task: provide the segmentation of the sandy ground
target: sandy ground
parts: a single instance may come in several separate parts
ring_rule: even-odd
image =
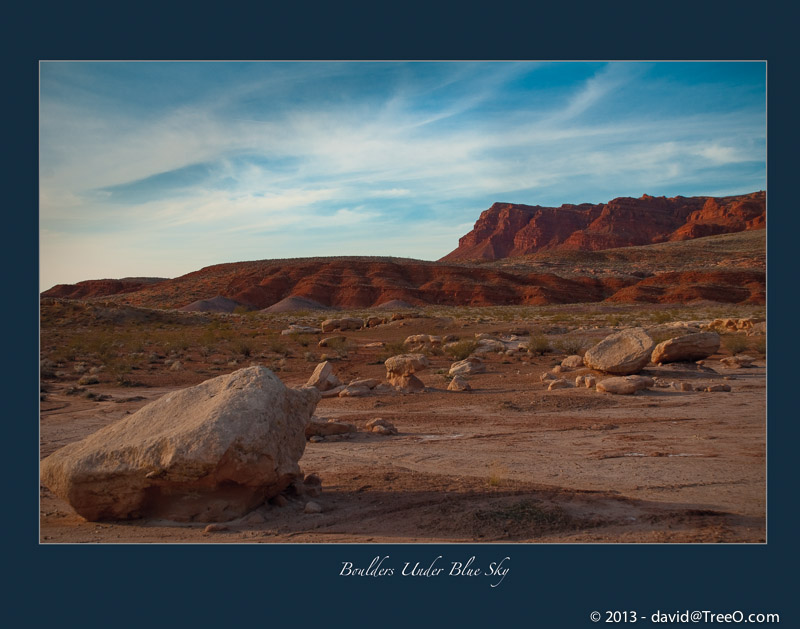
[[[220,531],[205,532],[205,523],[180,524],[163,521],[87,522],[45,487],[41,488],[40,540],[45,543],[143,543],[516,542],[586,543],[631,542],[766,542],[766,377],[763,359],[745,369],[727,369],[715,354],[702,368],[690,363],[648,367],[644,373],[667,381],[731,385],[732,392],[682,392],[658,387],[629,396],[613,396],[582,388],[548,390],[538,377],[564,356],[510,357],[490,354],[487,373],[469,377],[473,392],[449,392],[442,371],[453,362],[445,356],[432,357],[432,367],[419,375],[429,389],[422,393],[322,399],[315,415],[355,423],[359,432],[308,443],[300,464],[303,471],[321,476],[323,493],[317,497],[289,495],[286,505],[267,504]],[[101,384],[90,387],[101,401],[67,393],[76,383],[61,378],[46,385],[47,394],[41,405],[41,457],[142,407],[177,386],[119,387]],[[334,369],[341,379],[385,376],[382,364],[369,364],[369,350],[359,349]],[[278,374],[288,386],[302,386],[315,365],[296,360]],[[365,432],[366,422],[379,416],[393,423],[400,432],[394,437]],[[361,345],[383,339],[379,328],[346,334]],[[304,503],[312,498],[325,508],[320,514],[304,514]],[[219,374],[196,370],[196,382]],[[401,337],[417,329],[394,330]],[[567,373],[570,380],[585,370]]]

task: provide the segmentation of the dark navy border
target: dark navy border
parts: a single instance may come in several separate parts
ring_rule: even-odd
[[[6,332],[5,341],[6,428],[3,533],[11,588],[3,615],[14,627],[77,622],[84,626],[214,626],[261,625],[405,627],[585,627],[593,610],[700,610],[779,612],[784,624],[796,622],[798,605],[791,598],[797,544],[794,519],[797,413],[790,401],[788,353],[794,350],[787,320],[798,311],[786,300],[795,294],[794,259],[788,259],[796,233],[796,145],[796,34],[797,14],[763,9],[753,2],[561,3],[562,9],[504,2],[482,4],[340,3],[165,4],[36,3],[29,9],[5,9],[6,129],[10,140],[4,147],[4,216],[9,223],[4,251]],[[476,546],[272,545],[231,546],[38,546],[38,432],[38,280],[37,153],[38,61],[42,59],[385,59],[768,60],[769,81],[768,222],[769,402],[769,524],[767,545]],[[337,575],[343,560],[366,564],[376,555],[421,562],[439,555],[454,561],[474,554],[483,561],[510,555],[512,570],[501,587],[491,589],[480,579],[341,578]]]

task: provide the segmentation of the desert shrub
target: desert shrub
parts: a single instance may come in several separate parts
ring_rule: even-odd
[[[730,334],[722,336],[722,345],[733,355],[746,351],[748,347],[748,341],[744,336],[736,334]]]
[[[552,351],[549,340],[543,335],[539,334],[531,337],[528,346],[528,353],[535,355],[542,355],[548,352]]]
[[[469,356],[477,349],[478,345],[477,341],[473,340],[463,340],[451,344],[443,351],[449,355],[449,356],[458,361],[466,359]]]
[[[656,311],[651,316],[651,320],[657,324],[672,322],[675,318],[675,313],[671,311]]]
[[[585,340],[577,337],[568,336],[555,342],[555,347],[561,352],[570,355],[579,355],[583,353],[586,344]]]
[[[248,341],[242,339],[234,344],[234,349],[235,353],[240,354],[246,358],[250,357],[252,353],[252,347]]]
[[[292,335],[295,340],[303,347],[308,347],[311,343],[316,338],[307,334],[295,334],[297,335]]]

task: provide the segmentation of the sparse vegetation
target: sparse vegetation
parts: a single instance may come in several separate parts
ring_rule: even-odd
[[[449,356],[458,361],[466,359],[469,356],[477,349],[478,345],[477,341],[473,340],[462,340],[451,344],[443,351]]]
[[[733,333],[735,334],[728,334],[722,335],[722,343],[726,350],[735,355],[744,352],[748,349],[748,343],[747,338],[742,335]]]
[[[554,343],[556,349],[557,349],[562,353],[569,355],[583,355],[586,344],[586,340],[575,336],[567,336],[567,337],[559,339]]]
[[[543,335],[539,334],[531,337],[528,346],[528,352],[533,355],[543,355],[548,352],[552,351],[550,341]]]

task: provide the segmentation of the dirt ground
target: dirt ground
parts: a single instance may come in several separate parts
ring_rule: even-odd
[[[288,495],[284,506],[269,503],[218,531],[206,532],[204,523],[174,523],[165,521],[89,522],[74,513],[69,505],[41,486],[40,541],[44,543],[405,543],[409,542],[640,543],[766,542],[766,363],[762,356],[749,368],[729,369],[718,361],[728,354],[724,349],[700,367],[692,363],[648,367],[643,373],[667,382],[731,385],[731,392],[687,392],[658,387],[629,396],[615,396],[573,387],[549,391],[539,376],[560,362],[565,354],[487,354],[487,373],[469,377],[473,392],[447,392],[446,371],[454,359],[443,355],[430,355],[431,367],[418,374],[428,389],[414,394],[387,393],[363,397],[322,399],[316,417],[352,422],[359,432],[307,443],[300,465],[305,473],[316,473],[322,480],[321,513],[304,514],[306,496]],[[275,364],[259,353],[232,366],[186,351],[182,357],[186,368],[178,374],[161,363],[143,369],[140,386],[120,386],[111,380],[79,388],[71,363],[43,382],[40,431],[42,457],[123,417],[168,392],[250,364]],[[497,330],[497,326],[448,320],[414,319],[343,334],[352,344],[347,356],[334,360],[334,371],[344,383],[357,377],[385,378],[379,348],[364,346],[376,342],[394,342],[416,333],[472,335]],[[278,376],[289,386],[302,386],[317,363],[297,355],[282,362]],[[377,416],[394,423],[400,434],[388,437],[364,431],[364,424]],[[589,370],[576,370],[564,375],[570,381]]]

